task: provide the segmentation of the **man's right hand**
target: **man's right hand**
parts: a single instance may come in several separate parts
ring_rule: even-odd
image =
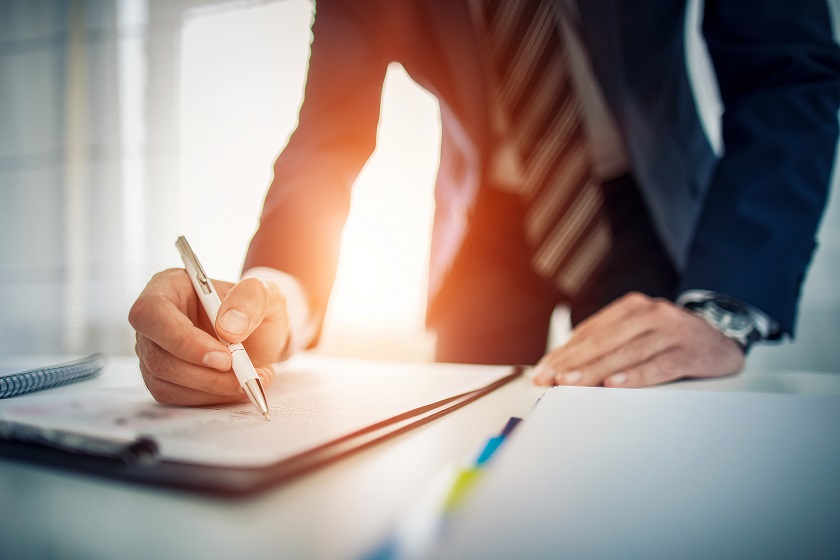
[[[163,404],[204,405],[243,400],[245,396],[231,368],[231,353],[217,337],[184,269],[169,269],[155,275],[134,303],[129,313],[129,321],[136,332],[136,350],[145,384],[155,399]],[[249,278],[236,284],[213,280],[222,300],[215,327],[215,332],[228,343],[242,342],[257,369],[264,387],[271,385],[274,373],[269,364],[280,361],[289,339],[289,326],[284,296],[275,284]]]

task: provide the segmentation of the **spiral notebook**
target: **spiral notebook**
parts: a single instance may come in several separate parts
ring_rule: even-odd
[[[6,371],[0,370],[0,399],[12,397],[85,379],[98,375],[106,364],[106,360],[104,354],[96,353],[80,359],[45,366],[32,369],[19,370],[13,367]]]

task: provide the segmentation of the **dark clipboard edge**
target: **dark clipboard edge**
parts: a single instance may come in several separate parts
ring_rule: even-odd
[[[244,497],[291,480],[440,418],[490,393],[520,376],[525,368],[514,365],[512,373],[481,389],[448,398],[407,412],[377,423],[297,455],[265,467],[251,468],[233,468],[164,461],[146,466],[130,466],[118,460],[81,455],[33,444],[0,440],[0,457],[9,458],[39,465],[125,481],[230,498]]]

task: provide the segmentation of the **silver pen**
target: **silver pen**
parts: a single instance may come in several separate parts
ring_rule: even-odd
[[[176,246],[179,251],[192,284],[203,306],[214,329],[218,312],[221,305],[221,300],[211,280],[204,270],[198,259],[184,236],[180,236],[176,242]],[[251,402],[267,420],[271,419],[269,414],[264,390],[259,377],[246,351],[241,343],[233,343],[229,344],[222,340],[230,349],[232,357],[232,368],[241,386]]]

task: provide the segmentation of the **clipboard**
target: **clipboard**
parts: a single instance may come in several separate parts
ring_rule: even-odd
[[[479,386],[468,391],[458,391],[388,416],[284,457],[280,460],[257,466],[241,466],[219,465],[150,456],[137,461],[128,461],[118,454],[96,455],[85,451],[51,444],[47,441],[18,440],[0,428],[0,456],[40,465],[119,480],[232,498],[246,496],[286,482],[440,418],[476,400],[522,375],[523,367],[512,366],[496,369],[488,378],[486,369]],[[340,368],[349,364],[352,371],[368,367],[378,371],[385,371],[390,367],[401,368],[402,364],[368,363],[361,361],[327,360],[327,368]],[[437,370],[436,364],[412,364],[406,374]],[[0,424],[10,421],[2,416],[4,408],[0,406]],[[35,404],[39,397],[27,397],[26,402]],[[252,413],[246,405],[223,408],[235,410],[243,407]],[[84,432],[70,426],[69,431]],[[473,369],[481,366],[466,366]]]

